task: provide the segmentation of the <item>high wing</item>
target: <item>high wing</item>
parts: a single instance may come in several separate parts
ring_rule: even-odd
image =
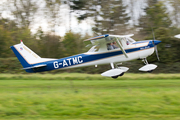
[[[94,45],[90,50],[92,53],[93,49],[97,48],[98,45],[100,50],[98,51],[101,52],[107,51],[107,49],[105,47],[109,44],[113,42],[116,42],[117,43],[117,47],[121,49],[121,50],[127,59],[128,57],[128,56],[125,50],[127,47],[127,41],[131,43],[135,42],[136,41],[129,37],[133,36],[133,34],[127,35],[111,35],[107,34],[98,36],[88,39],[84,40],[86,42],[88,41],[89,42],[93,45]]]
[[[107,34],[103,35],[102,35],[91,38],[84,40],[85,41],[97,40],[110,36]]]
[[[104,35],[102,35],[94,37],[84,40],[88,45],[90,44],[95,45],[99,45],[105,43],[106,43],[106,38],[110,35],[106,34]]]

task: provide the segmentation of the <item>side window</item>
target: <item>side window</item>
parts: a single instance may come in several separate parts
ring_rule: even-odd
[[[129,45],[131,43],[127,40],[126,39],[126,44]]]
[[[130,44],[130,41],[126,38],[122,37],[124,38],[120,38],[119,42],[123,48],[124,47],[125,47]]]
[[[117,43],[114,41],[115,42],[107,43],[107,50],[111,50],[119,48],[117,47]]]
[[[99,50],[100,46],[101,45],[95,45],[97,46],[93,46],[88,52],[97,52]]]
[[[96,53],[98,50],[99,52],[100,45],[98,45],[94,48]]]
[[[113,49],[112,44],[113,43],[107,43],[107,50],[112,50]]]
[[[119,42],[123,48],[122,40],[123,42],[124,39],[123,38],[119,38]]]
[[[133,43],[134,42],[135,42],[132,38],[128,38],[127,36],[126,40],[126,44],[129,45]]]

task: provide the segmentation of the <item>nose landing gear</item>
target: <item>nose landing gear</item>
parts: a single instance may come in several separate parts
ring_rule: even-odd
[[[143,59],[143,60],[146,65],[140,68],[139,70],[142,71],[147,72],[151,72],[158,67],[156,66],[158,65],[152,64],[148,64],[148,62],[146,58]]]

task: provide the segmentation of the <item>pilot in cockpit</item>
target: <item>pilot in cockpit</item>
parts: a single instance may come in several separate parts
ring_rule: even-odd
[[[112,43],[107,43],[107,50],[112,50],[113,48]]]
[[[119,47],[116,46],[116,42],[110,42],[112,43],[107,43],[107,49],[110,50],[117,49]]]
[[[117,49],[119,47],[116,46],[116,42],[112,42],[113,49]]]

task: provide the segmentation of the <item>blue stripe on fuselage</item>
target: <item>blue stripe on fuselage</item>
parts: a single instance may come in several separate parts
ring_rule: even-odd
[[[14,46],[12,46],[10,47],[20,62],[21,64],[24,68],[28,67],[32,67],[31,66],[24,58]],[[27,69],[26,72],[35,72],[31,69]]]
[[[43,64],[47,64],[47,66],[46,67],[37,69],[36,72],[46,71],[55,69],[66,68],[68,67],[77,65],[85,63],[90,62],[97,60],[104,59],[102,58],[107,58],[116,56],[121,55],[123,54],[121,50],[117,51],[113,51],[104,53],[88,54],[80,54],[64,58],[63,58],[56,60],[40,63]],[[152,41],[145,41],[150,43],[146,46],[135,48],[125,50],[127,54],[129,53],[136,52],[140,50],[143,50],[148,49],[154,47],[152,43]],[[37,65],[39,64],[35,64],[33,65]]]

